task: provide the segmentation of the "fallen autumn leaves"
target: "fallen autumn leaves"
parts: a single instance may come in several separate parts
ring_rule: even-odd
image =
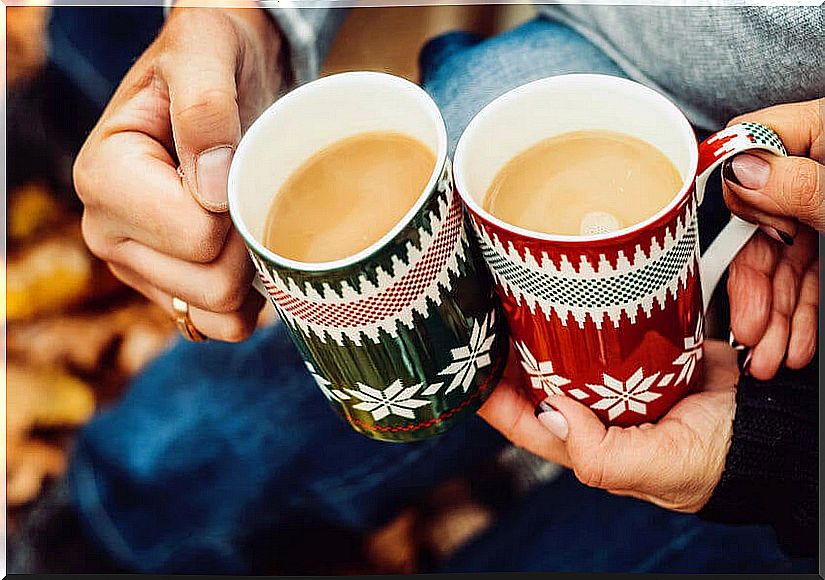
[[[46,478],[59,476],[63,471],[72,431],[90,418],[96,406],[117,396],[128,378],[165,347],[172,335],[172,325],[160,310],[125,288],[112,277],[107,268],[88,252],[79,231],[79,216],[61,205],[54,194],[43,185],[31,183],[9,192],[7,285],[4,296],[7,318],[7,417],[8,503],[12,511],[36,498]]]

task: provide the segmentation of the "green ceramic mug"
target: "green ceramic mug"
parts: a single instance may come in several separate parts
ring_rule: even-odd
[[[299,87],[276,101],[248,130],[235,153],[229,177],[229,207],[232,220],[245,241],[264,287],[324,397],[354,429],[372,438],[388,441],[415,441],[443,433],[478,409],[501,377],[508,351],[506,324],[487,269],[471,240],[461,203],[453,188],[444,122],[435,103],[420,87],[403,79],[383,73],[357,72],[328,76]],[[260,241],[273,194],[303,162],[324,147],[345,138],[368,131],[396,131],[418,139],[436,152],[436,163],[426,187],[406,215],[379,242],[348,258],[326,263],[300,263],[270,251]]]

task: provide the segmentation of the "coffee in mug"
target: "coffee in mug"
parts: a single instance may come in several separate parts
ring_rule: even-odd
[[[483,205],[484,209],[507,223],[537,232],[564,235],[587,235],[610,232],[637,224],[652,216],[665,207],[681,188],[682,179],[674,164],[656,147],[631,135],[605,130],[582,130],[569,132],[542,140],[518,154],[500,170],[487,191]]]
[[[273,252],[294,260],[306,262],[324,262],[342,259],[355,254],[376,242],[403,218],[421,194],[435,169],[436,154],[424,143],[408,135],[390,131],[374,131],[350,136],[327,146],[310,157],[284,183],[274,197],[264,230],[263,244]]]

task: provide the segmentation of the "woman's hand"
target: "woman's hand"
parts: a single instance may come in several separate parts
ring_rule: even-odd
[[[771,127],[782,138],[791,157],[783,158],[760,152],[741,154],[729,161],[722,170],[725,201],[732,211],[744,219],[761,225],[762,229],[739,254],[731,265],[728,284],[731,313],[731,331],[737,342],[752,348],[748,372],[757,379],[766,380],[773,377],[783,362],[791,369],[803,368],[811,361],[816,349],[819,296],[819,265],[816,233],[825,231],[825,98],[807,102],[775,106],[735,118],[730,123],[757,122]]]
[[[158,37],[128,72],[78,156],[73,170],[76,190],[85,207],[82,224],[84,237],[92,252],[107,262],[114,274],[171,313],[173,295],[189,303],[192,322],[205,336],[234,342],[246,338],[254,328],[263,299],[250,288],[254,272],[239,235],[233,229],[227,212],[227,178],[232,155],[244,129],[276,98],[282,83],[279,31],[264,10],[256,8],[232,9],[175,8]]]
[[[732,434],[732,425],[735,409],[735,385],[739,376],[735,352],[724,342],[709,340],[704,345],[705,358],[703,384],[698,391],[684,398],[656,423],[627,428],[605,426],[589,408],[565,396],[551,397],[541,404],[536,417],[532,402],[524,395],[519,383],[523,379],[516,364],[510,365],[503,379],[478,413],[512,442],[544,458],[571,468],[583,484],[604,489],[615,494],[635,497],[675,511],[693,513],[705,506],[721,477]]]

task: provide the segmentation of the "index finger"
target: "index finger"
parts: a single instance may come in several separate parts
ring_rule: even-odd
[[[771,128],[779,135],[787,150],[789,155],[809,157],[825,164],[825,97],[818,99],[796,103],[782,104],[737,116],[729,122],[728,126],[743,122],[754,122],[762,124]]]
[[[219,254],[231,225],[227,214],[216,214],[203,209],[187,191],[168,154],[158,142],[140,132],[124,132],[111,135],[100,142],[93,159],[85,160],[76,180],[79,192],[84,191],[84,202],[105,230],[97,233],[111,243],[118,243],[124,239],[132,239],[165,254],[188,261],[205,263],[214,260]]]

